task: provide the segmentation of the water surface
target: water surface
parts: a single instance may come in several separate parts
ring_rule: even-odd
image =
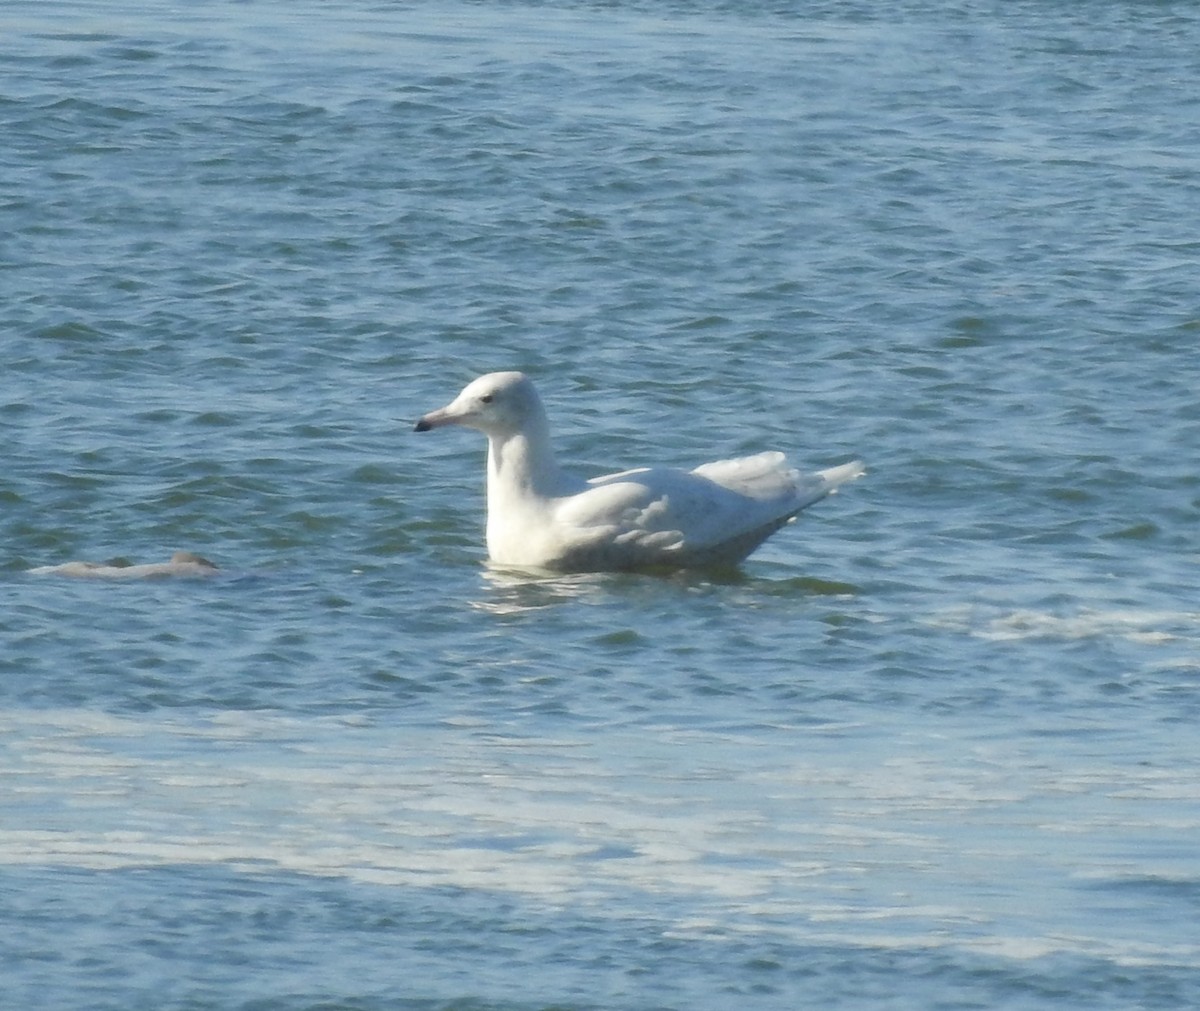
[[[1188,4],[757,5],[352,3],[64,4],[7,4],[0,72],[0,334],[5,471],[0,476],[0,965],[13,1006],[182,1009],[889,1008],[1183,1008],[1200,1003],[1197,941],[1200,716],[1196,231],[1200,18]],[[471,433],[410,434],[411,420],[492,368],[525,368],[541,385],[563,458],[585,473],[783,448],[806,468],[863,456],[871,475],[808,513],[730,575],[517,577],[484,566],[481,441]],[[226,570],[215,580],[114,584],[30,578],[25,568],[73,559],[159,561],[178,548],[202,552]]]

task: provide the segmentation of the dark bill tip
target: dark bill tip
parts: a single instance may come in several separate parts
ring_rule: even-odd
[[[432,427],[426,419],[422,418],[415,423],[414,430],[416,432],[428,432]]]

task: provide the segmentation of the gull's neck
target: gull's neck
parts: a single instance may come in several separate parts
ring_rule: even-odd
[[[563,493],[565,480],[556,460],[551,443],[546,418],[542,417],[530,419],[519,431],[489,434],[488,473],[487,487],[489,508],[549,498]]]

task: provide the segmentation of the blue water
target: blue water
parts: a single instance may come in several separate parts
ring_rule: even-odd
[[[570,3],[10,2],[0,9],[0,410],[5,462],[0,481],[0,1006],[54,1009],[431,1009],[1188,1008],[1200,1005],[1200,551],[1198,258],[1200,15],[1191,3]],[[587,473],[782,448],[807,469],[862,456],[871,473],[776,536],[733,575],[517,577],[484,566],[481,439],[467,431],[412,435],[411,421],[498,367],[533,373],[553,418],[561,458]],[[26,568],[77,559],[159,561],[178,548],[199,551],[223,567],[214,580],[111,583],[27,576]]]

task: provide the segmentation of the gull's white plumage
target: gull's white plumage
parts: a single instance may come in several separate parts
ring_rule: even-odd
[[[804,508],[834,492],[838,486],[865,473],[858,461],[805,475],[790,467],[782,453],[772,452],[709,463],[690,471],[663,467],[640,468],[586,480],[560,469],[554,456],[545,412],[531,380],[521,372],[498,372],[475,379],[450,404],[419,419],[417,432],[454,424],[478,429],[488,437],[487,494],[487,543],[491,561],[496,565],[569,571],[729,565],[739,562]]]

